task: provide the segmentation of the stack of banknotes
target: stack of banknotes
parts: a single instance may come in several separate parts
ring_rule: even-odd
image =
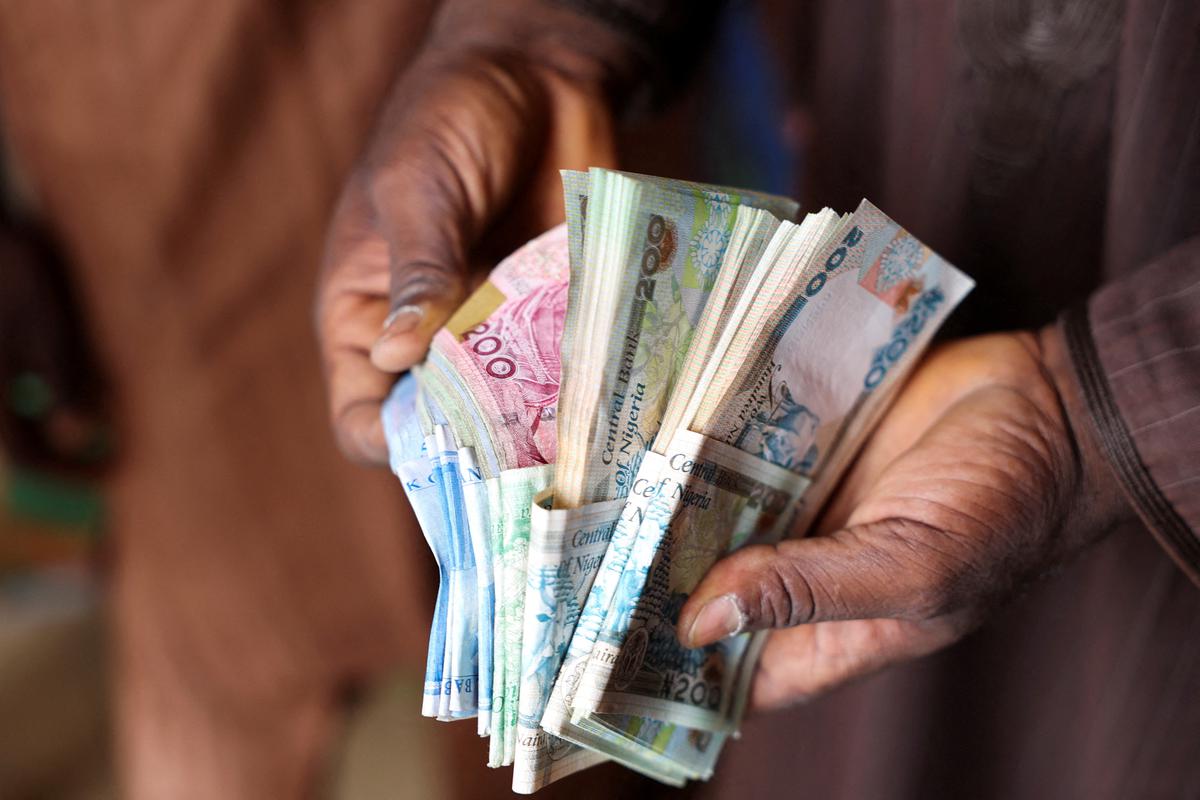
[[[974,283],[865,200],[851,215],[825,209],[794,222],[794,201],[753,192],[595,169],[563,174],[567,221],[508,256],[437,334],[426,361],[398,382],[382,411],[391,460],[439,566],[440,582],[429,646],[421,713],[444,720],[475,718],[479,734],[489,737],[489,766],[514,765],[513,790],[524,793],[608,759],[670,784],[709,777],[726,739],[737,732],[762,636],[742,634],[700,649],[686,649],[678,640],[676,621],[686,599],[712,564],[736,548],[803,534],[929,340]]]

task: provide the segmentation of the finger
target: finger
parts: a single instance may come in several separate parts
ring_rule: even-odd
[[[926,621],[880,619],[825,622],[772,632],[763,649],[754,678],[751,695],[751,709],[769,710],[807,701],[836,687],[873,673],[891,665],[923,656],[949,645],[970,630],[968,621],[959,614]]]
[[[469,252],[508,201],[544,134],[544,99],[532,77],[496,59],[443,66],[438,80],[416,98],[405,98],[409,108],[383,150],[373,157],[375,168],[370,190],[378,228],[390,247],[390,309],[383,332],[371,349],[371,360],[380,369],[393,372],[408,368],[422,358],[432,337],[462,301],[468,282],[466,273]]]
[[[418,186],[434,184],[438,179],[424,174],[404,189],[391,194],[379,210],[388,220],[380,225],[388,245],[388,311],[370,351],[371,361],[382,371],[394,373],[407,369],[423,358],[433,336],[463,299],[466,285],[466,253],[474,230],[464,230],[461,212],[453,208],[459,200],[449,195],[455,190],[436,188],[418,191]]]
[[[330,316],[343,320],[336,339],[327,346],[326,367],[331,423],[340,448],[347,457],[357,462],[376,465],[386,463],[387,452],[380,414],[381,405],[396,377],[380,371],[370,360],[370,347],[387,313],[387,302],[381,297],[370,298],[359,295],[345,295],[334,307]]]
[[[742,631],[787,627],[823,621],[881,618],[927,619],[948,611],[954,597],[953,588],[943,576],[942,559],[952,557],[923,543],[935,541],[941,534],[918,522],[898,519],[887,519],[842,530],[830,536],[784,541],[774,545],[751,546],[735,552],[713,566],[682,609],[678,629],[685,646],[698,647]]]
[[[484,264],[495,263],[534,237],[564,221],[564,198],[560,170],[585,171],[593,167],[617,168],[614,124],[605,97],[597,90],[571,82],[551,70],[540,70],[539,74],[548,100],[548,129],[544,144],[531,168],[522,176],[518,202],[511,203],[506,211],[489,229],[472,254],[472,260]]]
[[[317,303],[317,328],[329,397],[330,419],[340,448],[351,460],[378,465],[386,461],[386,450],[379,410],[395,376],[380,371],[370,362],[370,350],[388,313],[388,255],[386,243],[371,228],[364,198],[352,185],[340,202],[331,230]]]
[[[539,232],[563,220],[563,188],[560,170],[586,171],[591,168],[617,168],[617,158],[613,117],[607,102],[598,91],[569,82],[552,71],[546,71],[542,76],[549,102],[550,132],[528,189],[528,195],[536,199],[535,212]]]

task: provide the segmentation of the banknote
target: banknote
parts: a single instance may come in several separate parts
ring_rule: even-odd
[[[741,206],[736,209],[733,230],[708,299],[697,322],[664,411],[660,429],[668,437],[678,426],[686,409],[688,400],[695,392],[704,369],[709,363],[722,333],[733,315],[744,307],[740,302],[745,294],[754,296],[765,275],[759,272],[759,263],[770,259],[767,251],[781,222],[764,209]],[[655,441],[660,441],[662,437],[656,434]]]
[[[739,546],[778,539],[807,481],[804,477],[686,430],[677,433],[666,455],[652,454],[644,461],[638,487],[649,496],[645,516],[594,645],[571,710],[575,724],[597,714],[637,714],[701,730],[732,733],[735,673],[748,644],[748,636],[735,637],[701,649],[688,650],[677,643],[675,621],[687,596],[714,561]]]
[[[432,424],[426,430],[418,410],[419,390],[417,379],[411,372],[401,376],[393,386],[381,408],[381,421],[388,450],[389,466],[393,474],[398,474],[400,465],[406,461],[424,457],[425,434],[432,432]]]
[[[433,339],[432,351],[446,360],[447,368],[465,384],[464,399],[478,404],[488,436],[499,452],[501,469],[513,469],[555,462],[557,444],[555,413],[560,385],[559,343],[566,314],[569,269],[566,226],[559,225],[525,245],[495,267],[488,279],[451,317]]]
[[[469,544],[474,579],[468,587],[468,570],[448,570],[448,594],[454,595],[443,634],[450,657],[469,658],[468,642],[473,638],[476,657],[475,706],[479,709],[478,732],[492,735],[488,760],[495,765],[511,762],[515,737],[516,698],[519,690],[521,615],[525,553],[520,510],[527,517],[532,494],[545,483],[541,467],[554,461],[557,441],[555,416],[560,379],[558,349],[565,314],[568,273],[567,231],[559,225],[505,258],[437,333],[426,361],[415,369],[421,392],[437,424],[445,424],[458,445],[443,468],[454,480],[447,479],[446,525],[455,545]],[[444,708],[443,716],[453,717],[459,709]],[[459,529],[469,532],[466,539],[455,535]],[[460,462],[466,452],[469,466]],[[466,695],[452,695],[467,703]]]
[[[477,714],[478,662],[479,630],[476,568],[464,498],[458,450],[452,433],[447,425],[437,425],[434,429],[434,465],[442,491],[442,527],[449,535],[448,599],[450,612],[446,625],[446,654],[439,717],[449,719],[472,717]]]
[[[575,395],[581,394],[582,382],[574,367],[583,363],[572,358],[561,359],[561,354],[581,352],[584,348],[581,340],[586,335],[578,321],[583,318],[581,300],[584,284],[591,275],[584,262],[584,246],[587,215],[590,198],[590,172],[563,170],[561,174],[564,191],[565,224],[568,232],[568,267],[569,271],[567,315],[560,340],[560,369],[561,379],[559,412],[557,416],[557,430],[559,443],[572,440],[575,418],[570,414],[561,413],[570,400],[562,394],[568,387],[575,387]],[[573,325],[567,324],[574,314]]]
[[[569,510],[549,510],[548,491],[536,498],[532,510],[525,599],[521,690],[519,699],[518,746],[514,763],[514,791],[524,793],[535,791],[548,783],[611,757],[656,777],[677,769],[681,780],[707,775],[720,745],[709,735],[697,737],[675,726],[664,726],[652,720],[617,717],[605,720],[604,728],[591,733],[571,732],[577,739],[581,736],[590,749],[545,732],[540,725],[550,689],[561,664],[590,587],[623,505],[620,499]]]
[[[609,474],[581,499],[626,495],[637,464],[656,431],[674,380],[690,344],[691,330],[714,287],[722,287],[721,302],[727,301],[742,263],[725,265],[725,252],[731,237],[745,245],[734,247],[757,255],[778,223],[767,211],[756,217],[740,206],[750,195],[734,190],[593,170],[593,178],[600,178],[600,194],[581,206],[606,212],[608,182],[636,188],[642,206],[618,212],[624,216],[614,222],[605,216],[588,219],[588,235],[578,237],[585,243],[594,233],[597,244],[583,259],[604,259],[603,246],[612,243],[611,226],[621,225],[629,242],[615,248],[626,284],[620,289],[635,300],[618,306],[614,317],[627,326],[620,342],[624,368],[601,376],[601,388],[590,387],[589,394],[613,397],[609,427],[622,430],[620,445],[613,434],[602,450],[594,437],[574,452],[599,456]],[[617,531],[604,557],[603,567],[589,595],[544,716],[545,728],[596,747],[606,740],[612,757],[622,757],[613,749],[629,744],[611,730],[651,732],[662,742],[687,741],[687,732],[681,729],[664,735],[648,720],[614,718],[609,725],[589,731],[575,728],[569,718],[570,702],[639,525],[641,510],[631,506]],[[562,426],[594,417],[594,410],[573,408],[561,418],[560,437],[565,449],[575,443]],[[789,215],[795,212],[794,202],[757,194],[750,199]],[[644,241],[636,238],[639,230],[625,219],[632,214],[646,226]],[[598,293],[595,281],[571,296]],[[581,298],[581,313],[594,310],[598,304]],[[566,192],[569,199],[584,196],[577,184]],[[609,346],[609,364],[617,352],[616,344]],[[634,742],[637,752],[646,747],[646,742]]]
[[[613,730],[639,732],[649,729],[617,718],[604,719],[601,730],[594,726],[589,732],[572,720],[572,706],[593,648],[603,626],[653,494],[654,481],[646,479],[640,472],[632,485],[611,543],[588,598],[545,713],[543,726],[561,736],[579,739],[600,737],[610,745],[639,743],[618,742],[623,736]],[[748,275],[756,265],[757,257],[767,250],[767,239],[777,251],[781,246],[774,238],[789,242],[789,232],[771,238],[780,223],[764,211],[765,219],[754,209],[738,208],[735,218],[735,232],[713,285],[723,292],[706,306],[698,329],[699,338],[689,348],[689,362],[684,364],[680,377],[681,386],[693,387],[698,381],[693,377],[707,363],[730,307],[740,299],[745,306],[751,298],[741,298],[751,280]],[[667,407],[677,418],[688,397],[673,397]],[[650,466],[661,460],[661,454],[652,451],[645,456]],[[690,742],[689,731],[681,728],[671,734]],[[644,469],[647,474],[655,470],[649,466]]]
[[[796,209],[794,201],[735,190],[593,169],[583,243],[584,276],[578,303],[568,307],[565,328],[576,332],[570,343],[571,383],[564,385],[564,413],[568,421],[560,437],[565,452],[555,477],[555,504],[564,508],[626,496],[642,456],[651,443],[691,337],[692,330],[715,283],[739,205],[761,204],[785,217]]]
[[[572,741],[605,754],[622,765],[665,783],[679,785],[689,780],[706,780],[712,775],[716,761],[727,738],[727,733],[696,729],[642,715],[614,714],[593,714],[581,719],[568,729]]]
[[[711,387],[691,430],[679,431],[653,478],[657,488],[572,708],[575,715],[603,712],[639,714],[708,730],[729,730],[737,702],[733,695],[739,669],[749,643],[742,635],[694,651],[680,646],[674,624],[688,595],[718,557],[749,542],[774,541],[793,525],[797,503],[811,484],[833,483],[886,404],[891,393],[941,323],[974,284],[864,200],[843,236],[820,254],[800,276],[798,291],[770,334],[753,348],[735,338],[727,355],[736,375],[727,388]]]
[[[645,508],[619,500],[553,513],[582,516],[595,507],[610,509],[615,506],[620,515],[578,618],[542,716],[542,726],[553,754],[561,753],[564,763],[540,773],[544,784],[582,767],[583,760],[567,761],[573,752],[559,743],[568,742],[604,755],[630,768],[669,783],[678,783],[709,774],[723,740],[705,732],[634,715],[604,715],[581,720],[571,720],[572,704],[594,643],[638,529]]]
[[[542,728],[560,737],[568,736],[574,699],[592,650],[640,527],[644,511],[630,502],[621,507],[616,525],[586,598],[543,713]]]
[[[505,737],[501,723],[504,715],[507,672],[505,638],[505,600],[507,596],[505,582],[505,567],[501,554],[504,550],[505,531],[508,525],[503,497],[502,478],[498,475],[486,481],[490,528],[489,539],[495,597],[493,613],[493,659],[491,713],[487,766],[494,768],[503,766]]]
[[[441,475],[432,456],[435,446],[431,434],[423,446],[425,456],[400,463],[397,474],[405,488],[406,494],[437,563],[439,582],[429,641],[422,706],[422,713],[426,716],[437,717],[443,713],[442,704],[445,679],[448,673],[446,658],[449,618],[451,606],[450,565],[451,561],[449,533],[442,527],[446,521],[441,509],[444,502],[440,485]]]
[[[503,595],[497,599],[501,634],[495,645],[502,649],[504,669],[502,701],[498,704],[494,702],[492,711],[493,739],[499,738],[501,745],[500,764],[511,764],[515,756],[519,708],[518,703],[521,681],[522,638],[524,626],[524,607],[531,510],[534,496],[548,487],[552,472],[548,465],[503,471],[499,477],[500,489],[500,535],[493,556],[503,574],[502,581]]]
[[[771,225],[774,233],[752,270],[738,256],[739,243],[734,241],[718,275],[717,286],[726,285],[730,295],[714,298],[707,304],[674,393],[664,416],[664,426],[635,478],[601,578],[596,583],[588,604],[585,622],[580,625],[574,644],[578,655],[570,661],[571,671],[564,673],[564,683],[579,690],[595,643],[607,626],[610,638],[621,634],[632,606],[619,600],[622,594],[634,600],[637,572],[625,573],[640,529],[659,490],[659,480],[670,439],[682,420],[694,413],[704,393],[697,388],[711,386],[721,374],[722,356],[740,325],[756,329],[755,313],[762,315],[761,307],[786,293],[785,278],[795,270],[795,262],[809,252],[830,220],[825,213],[807,216],[800,225]],[[551,704],[556,712],[571,713],[574,722],[554,724],[579,725],[582,710],[561,708],[563,704]],[[759,250],[750,231],[740,244],[748,249]],[[739,217],[746,218],[744,210],[739,208]],[[733,277],[734,272],[751,274]]]
[[[417,383],[414,376],[406,375],[395,385],[381,409],[381,417],[388,446],[390,468],[400,481],[437,564],[439,580],[434,616],[431,626],[422,700],[422,714],[432,717],[438,716],[443,684],[447,619],[449,608],[449,535],[443,528],[442,496],[434,461],[417,413]]]
[[[447,425],[455,432],[456,440],[461,447],[470,447],[475,451],[477,461],[487,476],[497,475],[502,468],[501,458],[503,454],[492,441],[487,428],[485,410],[470,396],[468,385],[453,369],[441,353],[430,351],[425,362],[414,367],[412,371],[420,387],[418,398],[418,411],[428,417],[430,430],[437,424]]]
[[[586,750],[545,732],[540,725],[552,686],[564,658],[584,602],[613,532],[623,502],[616,500],[569,510],[549,510],[549,491],[536,496],[532,507],[527,565],[522,652],[522,672],[518,710],[518,729],[513,786],[515,792],[529,793],[553,781],[605,759],[602,753]]]
[[[493,569],[491,539],[492,533],[486,483],[472,447],[459,449],[459,455],[463,497],[476,568],[478,615],[478,685],[476,694],[478,710],[477,732],[481,737],[490,734],[493,684],[495,613],[495,581]]]

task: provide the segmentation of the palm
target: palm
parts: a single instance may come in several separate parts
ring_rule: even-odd
[[[847,547],[871,553],[872,568],[849,572],[852,583],[860,573],[863,586],[846,586],[847,581],[813,582],[813,617],[836,620],[773,631],[764,650],[754,689],[753,704],[763,709],[796,700],[896,661],[919,656],[947,645],[967,632],[987,605],[1039,571],[1070,543],[1055,541],[1073,473],[1073,457],[1053,387],[1043,374],[1031,335],[1000,335],[965,341],[935,352],[920,366],[846,476],[817,526],[817,536],[833,534]],[[855,612],[837,608],[846,596],[869,596],[881,568],[893,583],[886,594],[909,599],[908,608],[886,608],[887,618],[855,619]]]

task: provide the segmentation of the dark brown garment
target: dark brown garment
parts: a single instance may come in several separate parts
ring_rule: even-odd
[[[1200,353],[1200,237],[1193,237],[1126,279],[1108,284],[1089,303],[1090,326],[1080,313],[1074,359],[1110,463],[1121,476],[1128,494],[1149,528],[1192,580],[1200,584],[1200,524]],[[1089,331],[1096,346],[1089,348],[1086,335]]]
[[[1090,348],[1120,412],[1117,421],[1092,413],[1105,442],[1128,438],[1135,456],[1117,470],[1144,519],[1185,568],[1200,580],[1200,510],[1194,489],[1200,487],[1200,244],[1200,75],[1200,6],[1194,3],[1064,0],[1018,3],[969,0],[904,5],[853,2],[821,4],[811,109],[815,133],[806,196],[815,204],[849,207],[868,195],[980,284],[954,321],[962,332],[1036,326],[1052,322],[1064,309],[1091,299]]]
[[[813,133],[805,195],[809,206],[849,207],[867,195],[978,280],[979,289],[955,318],[961,332],[1042,325],[1073,307],[1063,326],[1087,345],[1072,349],[1092,413],[1112,463],[1157,540],[1141,528],[1119,531],[1034,588],[967,640],[930,658],[889,671],[796,710],[755,719],[730,747],[710,789],[711,796],[857,798],[1176,798],[1200,796],[1200,594],[1171,558],[1196,575],[1200,488],[1200,4],[1173,0],[883,3],[842,1],[815,4],[815,33],[796,30],[796,39],[816,41],[808,81],[797,85]]]
[[[975,635],[945,651],[850,686],[800,708],[747,721],[742,739],[731,743],[705,796],[845,798],[1200,798],[1200,595],[1185,573],[1196,574],[1200,494],[1200,25],[1200,5],[1189,1],[973,0],[902,3],[855,0],[800,3],[763,2],[766,36],[794,71],[792,119],[805,155],[804,205],[849,208],[868,196],[978,280],[979,288],[951,323],[962,333],[1045,325],[1062,316],[1074,360],[1092,415],[1082,423],[1099,428],[1109,458],[1147,526],[1118,531],[1002,611]]]

